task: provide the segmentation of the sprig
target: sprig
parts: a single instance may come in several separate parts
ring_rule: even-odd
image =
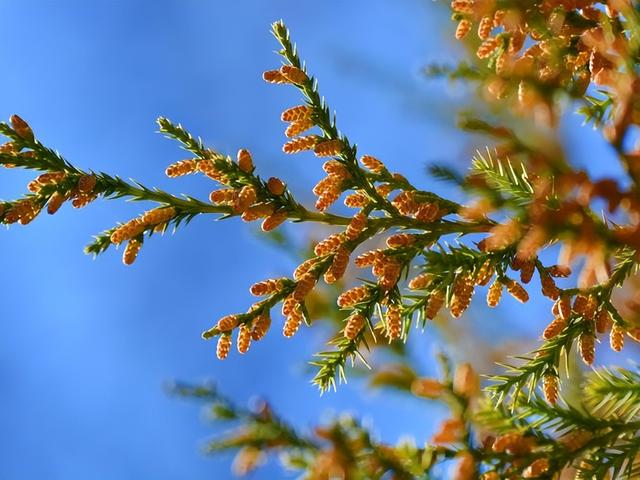
[[[628,422],[638,422],[640,410],[640,372],[619,368],[611,368],[603,367],[593,371],[590,375],[585,390],[585,401],[591,413],[599,417],[619,419]]]
[[[472,174],[480,175],[488,183],[489,187],[509,197],[516,205],[521,206],[527,205],[531,203],[534,190],[526,170],[523,165],[514,165],[511,161],[507,160],[502,161],[493,158],[491,153],[488,149],[486,155],[478,151],[472,162]]]
[[[516,357],[525,362],[520,365],[502,365],[507,373],[492,376],[491,380],[496,383],[488,387],[488,391],[493,397],[498,405],[506,402],[516,405],[517,401],[524,399],[520,395],[521,390],[526,389],[528,400],[535,393],[539,382],[547,374],[557,376],[560,363],[568,354],[579,335],[583,332],[585,325],[576,320],[554,338],[546,342],[530,356]]]

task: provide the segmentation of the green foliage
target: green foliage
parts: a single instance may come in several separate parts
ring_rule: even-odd
[[[506,197],[505,202],[513,204],[518,207],[522,207],[531,203],[534,190],[523,164],[514,166],[512,162],[508,160],[498,160],[493,158],[488,149],[485,155],[478,151],[472,162],[472,175],[480,175],[486,182],[488,186]]]
[[[626,370],[620,367],[614,368],[603,367],[592,372],[585,390],[585,402],[592,414],[599,417],[619,419],[626,422],[640,422],[640,373],[636,370]]]
[[[501,365],[506,370],[504,374],[491,376],[491,380],[496,383],[489,386],[487,390],[493,397],[498,405],[506,402],[515,405],[520,400],[528,401],[535,392],[540,380],[547,374],[558,375],[558,369],[563,359],[566,359],[573,345],[586,326],[577,319],[555,337],[547,341],[530,356],[516,357],[523,362],[519,365]],[[525,399],[520,394],[523,389],[527,392]]]
[[[424,71],[425,75],[432,77],[443,77],[449,80],[478,80],[482,78],[482,73],[478,71],[477,66],[462,62],[454,66],[441,64],[432,64],[427,66]]]
[[[584,116],[584,120],[585,124],[592,123],[594,128],[600,128],[605,123],[609,121],[611,116],[611,107],[613,104],[613,99],[608,95],[606,91],[598,91],[605,98],[599,98],[592,96],[584,96],[587,103],[578,109],[578,113]]]

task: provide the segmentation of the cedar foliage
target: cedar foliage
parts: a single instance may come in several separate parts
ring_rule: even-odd
[[[356,418],[342,417],[302,435],[262,402],[249,409],[234,404],[212,386],[176,385],[174,393],[205,400],[216,419],[236,426],[208,444],[209,452],[238,451],[233,470],[244,475],[260,465],[265,456],[278,451],[288,467],[299,470],[304,478],[434,478],[437,464],[453,463],[450,477],[462,480],[477,478],[640,478],[640,373],[636,368],[600,367],[578,376],[567,367],[575,351],[588,367],[594,362],[596,342],[607,342],[615,353],[623,350],[625,339],[640,341],[640,303],[635,292],[640,249],[640,150],[632,144],[640,116],[640,10],[636,1],[535,1],[452,0],[451,6],[456,38],[468,46],[469,58],[458,65],[434,65],[426,73],[475,85],[483,101],[500,114],[461,118],[460,128],[485,138],[464,174],[441,165],[431,166],[433,176],[456,185],[466,197],[459,203],[421,189],[369,153],[362,154],[340,129],[310,70],[303,63],[283,21],[272,24],[283,66],[264,72],[264,81],[298,90],[301,104],[284,109],[281,120],[287,124],[283,153],[321,157],[326,175],[312,190],[318,199],[314,207],[301,205],[282,179],[261,177],[249,151],[240,148],[235,159],[208,146],[182,126],[165,118],[158,119],[160,132],[178,143],[190,157],[166,167],[169,178],[200,174],[216,184],[208,200],[179,196],[101,172],[80,170],[54,150],[40,143],[28,123],[15,114],[0,130],[8,141],[0,147],[0,165],[39,171],[22,198],[0,203],[0,220],[5,224],[30,224],[43,209],[52,215],[67,202],[80,209],[99,198],[150,201],[157,206],[98,234],[85,250],[95,256],[124,243],[123,262],[130,266],[153,235],[184,226],[197,215],[260,221],[262,230],[269,232],[288,222],[309,222],[334,226],[340,230],[317,243],[291,277],[261,280],[249,289],[258,299],[246,312],[228,314],[203,333],[203,339],[217,339],[217,355],[221,360],[231,354],[234,338],[240,354],[250,354],[251,342],[259,341],[281,322],[284,336],[293,337],[303,324],[311,325],[315,291],[333,284],[342,320],[325,350],[316,355],[314,384],[324,393],[346,378],[349,360],[365,362],[368,350],[391,349],[399,353],[403,363],[375,365],[371,377],[372,388],[392,388],[449,406],[450,416],[422,447],[405,441],[394,445],[380,443]],[[549,324],[534,352],[523,352],[483,385],[471,364],[452,365],[442,356],[440,378],[424,378],[402,353],[405,341],[436,318],[461,317],[481,290],[491,308],[497,306],[505,292],[524,304],[534,295],[550,299]],[[627,177],[594,179],[574,166],[555,143],[554,129],[565,112],[576,111],[609,143]],[[371,275],[356,283],[342,277],[351,267],[371,268]],[[328,212],[339,198],[354,211],[353,216]],[[580,396],[563,396],[564,387],[577,381]],[[271,314],[280,305],[284,322],[272,321]],[[545,142],[532,142],[522,124]],[[550,252],[559,254],[556,263],[544,263]],[[535,277],[542,291],[528,285]]]

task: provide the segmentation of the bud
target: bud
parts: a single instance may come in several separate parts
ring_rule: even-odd
[[[416,235],[404,233],[400,233],[390,236],[386,241],[387,246],[390,248],[400,248],[409,246],[416,242]]]
[[[459,318],[466,310],[470,304],[473,293],[474,283],[470,276],[459,274],[456,279],[453,286],[453,293],[450,307],[452,316],[455,318]]]
[[[566,321],[563,318],[559,317],[553,320],[546,328],[543,333],[543,338],[546,340],[550,340],[556,337],[567,325]]]
[[[142,246],[142,242],[136,239],[131,239],[128,243],[123,253],[122,261],[125,265],[129,265],[133,264]]]
[[[273,213],[263,221],[261,227],[264,232],[267,232],[273,230],[282,224],[287,218],[289,214],[285,210],[281,210]]]
[[[509,40],[508,53],[512,55],[520,51],[524,45],[526,39],[526,35],[524,31],[520,28],[513,31]],[[527,65],[532,65],[533,63],[531,57],[526,56],[522,56],[521,58],[527,60],[525,63]]]
[[[547,271],[552,277],[560,277],[564,278],[569,276],[570,274],[571,276],[571,271],[570,267],[563,265],[555,265],[548,268]]]
[[[10,117],[10,122],[15,133],[21,138],[29,142],[34,142],[34,134],[31,128],[25,120],[15,114]]]
[[[486,39],[479,47],[476,53],[477,57],[481,59],[487,58],[495,51],[498,46],[498,42],[496,38],[491,37]]]
[[[283,73],[278,70],[271,70],[263,72],[263,78],[266,82],[271,83],[289,83],[288,79],[287,79]]]
[[[323,165],[323,170],[328,174],[335,177],[342,179],[350,178],[351,176],[348,169],[340,162],[336,160],[327,160]]]
[[[40,175],[33,181],[29,185],[29,191],[39,191],[42,185],[47,185],[56,184],[62,181],[66,176],[66,172],[55,171],[57,172],[50,172],[44,173]]]
[[[281,314],[285,317],[289,316],[291,314],[298,304],[298,303],[292,296],[288,296],[282,303]]]
[[[489,16],[484,16],[480,21],[478,29],[478,36],[481,40],[485,40],[489,37],[491,32],[493,29],[493,18]]]
[[[317,282],[317,278],[314,274],[308,273],[300,278],[297,283],[292,295],[298,302],[302,302],[309,292],[313,289]]]
[[[306,260],[295,269],[293,275],[294,279],[298,280],[309,271],[316,266],[318,262],[317,258],[314,257]]]
[[[476,471],[476,465],[474,456],[470,452],[462,451],[456,455],[458,462],[454,469],[453,474],[452,480],[473,480],[477,478]]]
[[[481,267],[476,276],[476,281],[475,279],[477,285],[482,286],[487,285],[495,273],[494,269],[491,265],[490,261],[486,261]]]
[[[141,222],[146,225],[156,225],[165,223],[175,216],[177,210],[173,207],[160,207],[148,211],[143,214],[141,218]]]
[[[234,200],[233,208],[236,213],[242,213],[248,209],[252,205],[256,202],[257,198],[257,194],[255,188],[250,185],[244,185],[240,190]]]
[[[518,454],[525,454],[531,451],[532,443],[528,438],[524,438],[520,432],[513,432],[511,433],[507,433],[496,438],[492,446],[492,451],[496,453],[502,453],[506,452],[513,455]]]
[[[429,273],[422,273],[415,277],[409,282],[408,287],[413,290],[418,290],[426,288],[430,284],[432,277]]]
[[[595,297],[590,295],[587,299],[587,302],[584,308],[583,314],[585,319],[590,321],[594,320],[595,312],[597,308],[597,302]]]
[[[278,196],[282,195],[286,188],[284,183],[279,178],[275,177],[271,177],[267,182],[267,188],[271,194]]]
[[[195,159],[189,159],[185,160],[179,161],[168,166],[165,172],[167,177],[173,178],[190,174],[198,171],[198,161]]]
[[[385,169],[384,164],[379,160],[372,156],[368,155],[363,155],[360,160],[364,167],[372,172],[377,174],[382,173]]]
[[[281,279],[268,279],[254,284],[250,287],[250,291],[252,295],[257,296],[261,296],[268,295],[279,292],[282,287],[282,283]]]
[[[8,143],[1,144],[0,147],[0,153],[8,154],[12,155],[17,153],[18,152],[18,148],[14,142],[6,142]],[[6,168],[12,168],[16,166],[14,165],[5,163],[1,164]]]
[[[423,203],[418,205],[415,214],[415,218],[420,221],[428,223],[434,221],[438,219],[442,216],[443,212],[436,203]]]
[[[551,299],[557,299],[560,293],[560,292],[553,279],[550,275],[541,272],[540,277],[543,295]]]
[[[251,337],[253,341],[258,341],[264,337],[269,328],[271,324],[271,318],[268,311],[259,315],[254,319],[251,333]]]
[[[281,120],[287,122],[293,122],[305,119],[310,117],[313,111],[311,107],[306,105],[300,105],[288,109],[283,112],[281,116]]]
[[[337,233],[331,235],[325,239],[316,244],[314,248],[314,252],[316,256],[322,256],[330,254],[334,252],[339,248],[342,243],[344,239],[342,233]]]
[[[365,194],[357,192],[358,193],[353,193],[346,196],[344,202],[345,206],[352,208],[361,208],[367,206],[369,202],[368,198]]]
[[[473,5],[474,7],[474,0],[451,0],[451,7],[454,12],[462,13],[467,14],[473,14],[474,12]]]
[[[339,139],[335,139],[329,140],[322,141],[316,145],[315,144],[314,151],[315,155],[319,157],[324,157],[335,156],[341,153],[344,148],[343,142]]]
[[[524,288],[514,280],[509,280],[507,284],[507,290],[514,298],[522,303],[527,302],[529,298],[528,294]]]
[[[381,261],[385,256],[383,251],[378,249],[379,250],[373,250],[365,252],[360,255],[355,259],[354,263],[357,267],[362,268],[373,265],[376,261]]]
[[[215,161],[211,159],[202,159],[197,162],[197,170],[204,174],[210,178],[219,182],[219,183],[226,184],[227,178],[216,168]]]
[[[27,188],[30,192],[35,193],[39,192],[42,188],[42,184],[37,181],[37,179],[30,181],[27,187]]]
[[[260,204],[254,205],[248,208],[243,212],[241,216],[243,220],[248,222],[256,220],[260,218],[268,217],[270,215],[274,212],[275,208],[272,204],[266,203],[262,203]]]
[[[432,292],[427,303],[425,307],[425,316],[429,319],[434,319],[441,309],[444,304],[445,300],[445,296],[444,292],[440,290],[435,290],[437,291]]]
[[[417,210],[418,206],[414,198],[414,191],[404,191],[399,194],[393,199],[392,203],[398,210],[402,215],[409,215],[413,213]]]
[[[402,318],[401,311],[399,306],[394,304],[394,305],[389,306],[386,316],[386,334],[390,341],[394,340],[400,337],[402,332]]]
[[[288,142],[284,144],[283,149],[284,153],[292,154],[307,150],[313,150],[318,141],[318,137],[314,135],[309,135],[311,136],[300,137],[293,139]]]
[[[312,120],[308,118],[304,119],[293,122],[287,127],[285,131],[285,135],[290,138],[295,137],[308,130],[314,126],[314,124]]]
[[[553,405],[557,402],[558,398],[558,379],[556,375],[552,374],[546,374],[543,379],[543,390],[545,398],[547,402]]]
[[[520,273],[520,278],[523,283],[526,284],[530,282],[533,276],[535,270],[535,266],[534,262],[526,261],[522,266]]]
[[[370,295],[369,287],[365,286],[358,286],[344,292],[338,297],[337,302],[338,306],[342,308],[347,308],[352,307],[364,301],[369,299]]]
[[[450,419],[443,421],[437,433],[433,437],[431,441],[436,444],[441,444],[454,443],[460,440],[464,434],[464,423],[461,419]]]
[[[246,173],[249,174],[254,170],[253,160],[252,162],[252,157],[249,151],[245,149],[240,149],[237,153],[237,162],[239,169]]]
[[[445,390],[444,385],[437,380],[429,378],[421,378],[413,381],[411,388],[412,393],[417,396],[433,399],[439,398]]]
[[[612,322],[610,313],[605,309],[603,308],[598,314],[596,321],[596,331],[599,333],[605,333],[610,327]]]
[[[237,340],[237,348],[239,353],[243,354],[247,352],[250,346],[251,340],[251,331],[246,324],[242,324],[239,328]]]
[[[379,276],[378,283],[385,291],[388,291],[395,287],[399,279],[402,267],[402,264],[397,259],[387,257],[381,261],[379,265],[374,265],[373,271],[374,275]]]
[[[345,235],[349,240],[353,240],[357,238],[362,232],[366,228],[368,220],[367,216],[361,211],[354,215],[352,219],[347,227],[345,231]]]
[[[595,354],[595,338],[592,334],[587,332],[583,332],[579,338],[579,349],[581,357],[583,361],[586,365],[590,365],[593,363]]]
[[[323,212],[327,210],[339,197],[341,192],[339,191],[328,191],[320,196],[317,200],[315,204],[315,208],[320,211]]]
[[[557,302],[558,306],[558,310],[560,315],[563,319],[568,320],[571,316],[571,311],[572,311],[570,298],[564,294]]]
[[[72,206],[75,208],[82,208],[86,206],[97,198],[97,196],[95,195],[87,195],[78,193],[74,197],[72,201]]]
[[[454,391],[458,394],[468,398],[472,398],[480,393],[480,380],[478,375],[469,363],[463,363],[458,365],[455,371],[453,385]]]
[[[501,25],[506,15],[506,10],[496,10],[494,14],[493,21],[494,27],[497,27]]]
[[[624,346],[624,331],[622,327],[617,323],[612,326],[610,334],[610,345],[611,349],[617,352],[621,351]]]
[[[500,300],[502,295],[503,286],[502,281],[496,280],[489,289],[487,293],[487,305],[492,308],[497,306]]]
[[[347,320],[344,330],[344,337],[350,340],[354,340],[361,331],[365,324],[366,320],[364,316],[360,314],[352,314]]]
[[[146,226],[139,218],[135,218],[121,225],[115,229],[112,233],[110,237],[111,243],[118,244],[124,241],[129,240],[135,237],[144,232]]]
[[[219,331],[224,332],[232,330],[238,325],[238,319],[236,315],[228,315],[218,320],[216,327]]]
[[[308,78],[305,72],[299,68],[289,65],[285,65],[280,68],[280,71],[285,78],[291,83],[301,85],[307,82]]]
[[[459,40],[463,39],[468,34],[471,29],[472,25],[470,21],[466,19],[461,19],[458,24],[456,30],[455,34],[455,38]]]
[[[342,190],[343,178],[337,177],[339,176],[330,175],[323,178],[314,186],[313,191],[314,194],[320,196],[324,194],[339,194]]]
[[[395,188],[394,186],[388,183],[384,183],[384,184],[377,185],[375,189],[378,195],[383,198],[387,198],[388,196]]]
[[[234,189],[228,188],[230,189],[225,189],[215,190],[210,193],[209,199],[211,203],[218,205],[227,205],[233,203],[238,194],[238,192]]]
[[[346,270],[348,263],[350,254],[349,250],[344,247],[340,247],[334,255],[333,261],[329,269],[324,275],[324,279],[327,284],[332,284],[339,280],[344,274]]]
[[[231,343],[232,339],[230,334],[224,334],[219,337],[217,345],[217,358],[221,360],[226,359],[229,353],[231,347]]]
[[[259,448],[252,446],[243,446],[238,452],[233,460],[232,469],[234,476],[239,477],[244,477],[249,475],[263,463],[265,458],[263,453]]]
[[[583,295],[577,295],[574,301],[573,310],[577,313],[581,315],[583,315],[587,305],[588,301],[587,297]]]
[[[59,209],[62,205],[66,199],[66,196],[61,193],[56,191],[49,197],[47,205],[47,212],[50,214],[55,214]]]
[[[303,315],[299,304],[296,304],[287,317],[283,329],[283,335],[289,338],[293,336],[298,330],[301,324],[303,319]]]

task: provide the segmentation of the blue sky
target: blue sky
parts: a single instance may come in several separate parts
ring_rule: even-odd
[[[173,379],[195,382],[211,378],[240,403],[256,394],[265,395],[275,407],[304,428],[333,411],[350,410],[373,420],[381,437],[395,440],[405,431],[415,432],[432,424],[433,410],[398,397],[363,394],[356,381],[323,398],[309,385],[303,362],[322,346],[326,332],[310,330],[291,342],[274,333],[242,359],[236,354],[223,364],[214,359],[215,345],[200,340],[200,333],[226,313],[245,310],[251,301],[247,289],[253,281],[290,272],[291,259],[258,239],[254,228],[235,220],[213,223],[212,218],[199,218],[174,235],[148,241],[134,267],[125,268],[117,251],[93,260],[81,251],[92,235],[136,214],[146,206],[110,200],[79,211],[66,207],[53,217],[44,215],[27,228],[16,226],[0,232],[3,296],[0,311],[4,329],[0,345],[0,479],[228,478],[228,459],[205,458],[198,449],[213,430],[202,420],[199,407],[165,395],[162,384]],[[340,128],[363,149],[415,178],[426,188],[443,189],[423,175],[426,161],[466,159],[466,145],[453,130],[454,108],[443,108],[444,95],[460,96],[441,82],[428,82],[419,71],[428,61],[451,61],[457,50],[444,40],[450,26],[442,5],[414,0],[325,1],[253,0],[222,2],[198,0],[120,1],[21,0],[0,2],[4,38],[0,44],[0,117],[17,113],[29,121],[41,140],[81,167],[114,173],[167,189],[205,198],[213,185],[202,179],[167,180],[163,168],[183,155],[177,146],[156,133],[155,118],[161,114],[181,123],[222,152],[233,154],[240,147],[252,150],[260,174],[283,176],[302,199],[311,200],[310,188],[321,175],[320,163],[309,157],[285,158],[280,151],[283,138],[279,112],[299,101],[292,90],[264,84],[260,73],[279,64],[268,25],[283,17],[337,116]],[[19,196],[32,176],[19,170],[2,172],[0,196],[8,200]],[[591,144],[589,130],[567,127],[579,147]],[[410,412],[404,422],[388,412]],[[605,164],[595,160],[589,166],[604,171]],[[272,469],[254,478],[275,478]],[[543,311],[535,305],[526,316]],[[597,152],[595,143],[583,152]]]

